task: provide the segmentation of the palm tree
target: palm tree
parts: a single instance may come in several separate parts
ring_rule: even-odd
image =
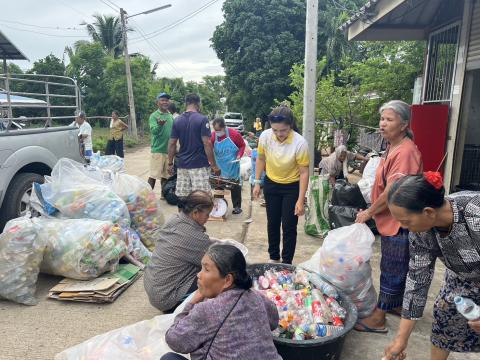
[[[95,22],[89,24],[84,22],[80,25],[86,25],[87,30],[93,41],[101,43],[107,54],[117,58],[121,56],[123,52],[123,44],[121,22],[119,17],[106,15],[94,14]]]

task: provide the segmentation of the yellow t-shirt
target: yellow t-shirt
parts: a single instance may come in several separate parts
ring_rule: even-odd
[[[255,122],[254,125],[254,127],[256,131],[260,131],[262,130],[262,126],[261,122]]]
[[[299,181],[300,177],[299,166],[309,166],[310,161],[307,141],[299,134],[292,130],[286,140],[281,143],[270,128],[261,134],[258,145],[258,154],[265,156],[266,166],[266,174],[268,178],[275,182],[283,184],[287,184]]]

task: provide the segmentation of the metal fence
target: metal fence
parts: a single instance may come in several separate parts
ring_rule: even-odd
[[[25,122],[36,120],[45,120],[45,127],[51,126],[53,120],[66,120],[75,118],[75,112],[81,110],[81,98],[79,89],[75,80],[65,76],[38,74],[0,74],[0,84],[3,84],[3,88],[0,88],[0,117],[6,124],[6,130],[10,129],[13,121],[18,120]],[[19,116],[15,113],[17,109],[40,109],[44,113],[39,116],[34,115],[28,116]],[[71,115],[55,115],[55,112],[61,109],[66,110],[71,110]],[[66,99],[67,104],[58,105],[56,99]],[[23,89],[35,89],[30,91],[14,90],[18,88]]]

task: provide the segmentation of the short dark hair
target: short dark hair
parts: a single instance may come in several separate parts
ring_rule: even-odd
[[[392,204],[396,206],[404,208],[409,211],[415,213],[421,213],[424,209],[428,207],[436,209],[442,207],[444,203],[445,190],[443,186],[438,190],[426,180],[423,175],[409,175],[401,178],[393,184],[388,193],[388,204]]]
[[[239,288],[246,290],[252,288],[252,280],[246,269],[246,261],[241,251],[235,246],[228,244],[218,244],[218,243],[210,246],[206,253],[215,264],[219,271],[220,275],[224,278],[229,274],[232,274],[234,281],[234,285]]]
[[[176,104],[172,101],[169,103],[168,110],[169,112],[173,114],[173,113],[177,113],[178,111]]]
[[[112,113],[117,114],[115,115],[120,116],[119,112],[117,110],[113,110]]]
[[[214,204],[212,196],[208,192],[201,190],[196,190],[191,192],[188,196],[179,200],[179,204],[181,208],[183,213],[189,214],[196,210],[202,211],[212,209]]]
[[[299,131],[295,121],[294,115],[292,111],[289,106],[283,104],[275,108],[274,108],[268,116],[268,120],[271,126],[272,123],[282,123],[290,126],[293,130],[297,132]]]
[[[223,117],[218,117],[213,120],[212,125],[214,127],[218,124],[221,128],[225,128],[226,126],[225,121]]]
[[[194,104],[195,105],[199,105],[200,103],[200,98],[198,94],[194,93],[190,93],[186,95],[185,100],[186,105]]]

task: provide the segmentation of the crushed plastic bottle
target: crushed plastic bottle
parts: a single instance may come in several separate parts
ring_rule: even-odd
[[[464,317],[470,321],[480,320],[480,306],[476,304],[471,299],[462,297],[463,296],[455,296],[454,301],[458,312],[464,316]]]
[[[308,280],[318,289],[324,294],[335,299],[338,298],[338,293],[336,289],[325,281],[318,275],[314,273],[309,273],[308,276]]]

